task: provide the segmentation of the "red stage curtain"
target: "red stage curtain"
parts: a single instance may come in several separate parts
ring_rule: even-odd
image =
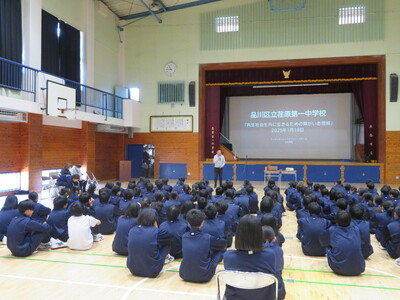
[[[370,153],[372,160],[377,160],[378,156],[378,129],[377,98],[377,81],[373,80],[367,80],[362,82],[362,109],[360,105],[360,109],[364,119],[364,125],[365,153]]]
[[[219,148],[220,138],[220,115],[221,101],[220,97],[221,93],[219,86],[210,86],[206,88],[206,131],[205,135],[206,139],[205,144],[205,156],[211,159]]]

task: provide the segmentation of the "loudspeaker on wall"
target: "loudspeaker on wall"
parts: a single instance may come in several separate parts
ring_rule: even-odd
[[[398,96],[398,76],[396,73],[392,73],[391,75],[390,73],[390,102],[397,102]]]
[[[189,84],[189,105],[190,107],[194,107],[196,106],[195,103],[195,98],[196,100],[195,93],[195,81],[191,81]]]

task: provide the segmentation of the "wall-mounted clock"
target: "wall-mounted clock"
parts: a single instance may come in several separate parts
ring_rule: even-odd
[[[172,62],[167,63],[164,68],[165,73],[169,76],[173,76],[176,72],[177,68],[177,66],[174,62],[170,61]]]

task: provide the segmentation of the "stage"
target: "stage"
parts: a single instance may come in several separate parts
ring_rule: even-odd
[[[266,167],[276,166],[278,170],[286,170],[286,168],[293,168],[296,172],[298,182],[309,180],[313,182],[333,182],[339,179],[343,182],[354,183],[363,183],[368,179],[372,179],[375,183],[379,183],[383,182],[384,170],[384,164],[378,163],[367,163],[345,162],[338,161],[334,162],[330,161],[305,161],[301,162],[297,161],[227,161],[223,171],[223,180],[241,181],[245,180],[256,181],[264,181],[264,171]],[[201,161],[200,166],[201,174],[205,179],[214,180],[214,166],[212,162],[208,161]],[[282,174],[282,181],[294,181],[292,174]]]

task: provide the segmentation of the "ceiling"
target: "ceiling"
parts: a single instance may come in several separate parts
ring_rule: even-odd
[[[127,20],[144,17],[152,14],[156,14],[195,6],[200,5],[216,2],[222,0],[99,0],[102,2],[122,20]]]

